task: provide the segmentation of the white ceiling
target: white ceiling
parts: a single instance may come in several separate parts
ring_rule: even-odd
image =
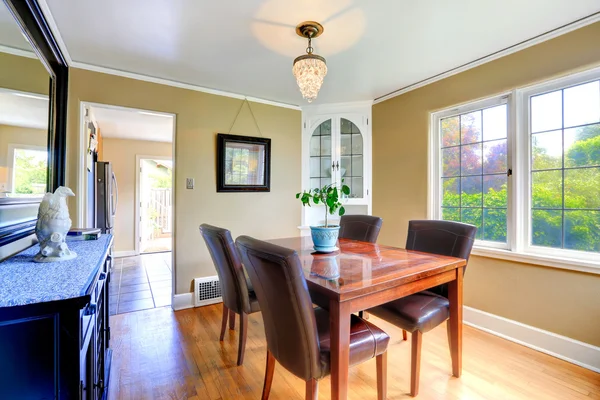
[[[96,1],[39,0],[54,21],[70,58],[80,66],[88,64],[291,104],[306,105],[299,93],[291,71],[293,58],[304,53],[306,41],[295,35],[294,27],[303,20],[315,20],[323,23],[326,32],[313,43],[317,53],[327,58],[329,72],[316,103],[371,100],[506,48],[600,11],[600,1],[596,0],[453,0],[379,0],[375,1],[341,0],[316,1],[300,0],[247,0],[234,2],[207,0],[111,0]]]
[[[48,100],[46,96],[35,94],[24,94],[31,97],[23,97],[23,92],[21,95],[15,94],[21,92],[16,92],[0,90],[0,125],[10,125],[29,128],[44,129],[48,129]]]
[[[165,142],[172,142],[174,117],[170,115],[129,109],[97,106],[91,106],[91,112],[100,129],[103,138],[111,138]]]
[[[6,5],[2,2],[0,2],[0,45],[2,45],[11,48],[33,52],[32,48],[21,32],[21,31],[13,17],[10,13]]]

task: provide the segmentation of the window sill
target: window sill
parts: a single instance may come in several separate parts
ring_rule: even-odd
[[[518,262],[554,268],[576,271],[600,275],[600,262],[596,262],[584,260],[579,260],[560,257],[542,255],[526,253],[519,253],[507,250],[480,247],[474,246],[471,254],[478,256]]]

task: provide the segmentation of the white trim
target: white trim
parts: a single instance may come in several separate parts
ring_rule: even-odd
[[[140,237],[141,233],[140,220],[141,215],[140,210],[140,205],[141,197],[140,193],[141,183],[140,178],[141,160],[147,159],[152,160],[167,160],[174,161],[174,156],[153,156],[136,154],[136,164],[135,183],[134,216],[135,220],[134,229],[134,246],[136,254],[141,254],[140,245]],[[172,172],[172,184],[171,189],[173,198],[172,201],[172,212],[174,208],[175,190],[174,185],[174,166]],[[171,239],[171,251],[173,251],[173,236]],[[174,213],[171,217],[171,221],[174,221],[175,216]],[[175,120],[173,120],[173,129],[175,129]],[[171,233],[173,234],[174,229],[173,228]]]
[[[565,257],[560,257],[548,255],[533,254],[529,253],[512,251],[505,249],[486,248],[474,246],[471,254],[478,256],[513,261],[529,264],[561,269],[570,270],[594,274],[600,274],[600,262],[587,261],[583,260],[576,260]]]
[[[3,45],[0,45],[0,52],[18,56],[34,59],[38,59],[38,56],[34,53],[36,52],[15,48]]]
[[[134,250],[125,250],[123,251],[115,251],[114,253],[114,257],[117,258],[128,257],[137,255],[136,251]]]
[[[189,293],[175,294],[172,299],[172,303],[171,308],[175,311],[186,309],[194,307],[194,297],[192,292]]]
[[[464,305],[463,310],[463,320],[464,324],[516,343],[580,366],[587,369],[600,373],[600,347],[595,346],[570,338],[547,331],[512,320],[476,309]]]
[[[244,100],[245,99],[252,102],[265,104],[285,108],[296,110],[300,110],[300,106],[296,105],[259,98],[200,86],[186,83],[129,72],[111,68],[103,67],[76,61],[72,61],[69,65],[71,67],[128,78],[158,84],[185,89],[211,94]]]
[[[594,23],[600,20],[600,11],[589,16],[535,37],[525,41],[463,65],[440,74],[402,88],[380,97],[373,100],[373,105],[401,95],[438,81],[474,68],[492,61],[509,55],[568,33]]]

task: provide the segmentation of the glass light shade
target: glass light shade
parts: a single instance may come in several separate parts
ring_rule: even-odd
[[[306,54],[295,59],[292,71],[295,77],[300,90],[304,99],[306,99],[309,103],[316,99],[325,77],[327,73],[327,66],[324,58],[320,56],[312,54]]]

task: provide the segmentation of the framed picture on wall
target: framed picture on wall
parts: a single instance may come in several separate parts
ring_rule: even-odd
[[[271,139],[227,134],[217,134],[217,192],[270,192],[270,187]]]

